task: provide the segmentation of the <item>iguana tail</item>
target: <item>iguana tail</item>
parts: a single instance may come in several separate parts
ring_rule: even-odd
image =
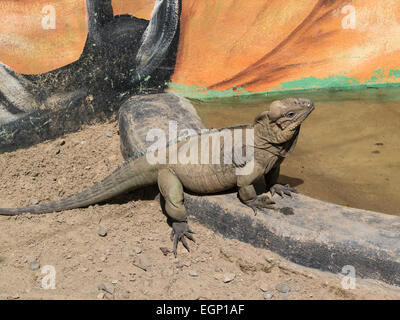
[[[25,213],[40,214],[56,212],[78,208],[86,207],[93,204],[99,203],[131,190],[136,189],[154,184],[157,180],[156,175],[152,172],[150,164],[144,165],[143,158],[134,161],[127,161],[105,179],[89,188],[79,193],[60,200],[41,205],[18,208],[13,209],[9,208],[0,208],[0,215],[7,216],[13,216],[20,215]]]

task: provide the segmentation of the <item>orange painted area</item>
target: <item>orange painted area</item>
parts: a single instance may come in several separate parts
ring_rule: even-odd
[[[400,68],[400,1],[396,0],[246,0],[183,0],[180,40],[176,68],[172,81],[179,84],[204,86],[210,89],[221,90],[239,86],[250,92],[266,91],[283,83],[311,76],[322,79],[334,75],[345,75],[361,82],[368,81],[375,70],[380,69],[387,71]],[[0,22],[0,61],[21,73],[40,73],[55,69],[77,60],[82,52],[87,33],[87,24],[85,0],[0,0],[0,8],[2,15]],[[149,19],[155,0],[113,0],[114,14],[130,14],[137,17]],[[42,28],[43,6],[54,5],[56,12],[56,30],[46,30]],[[355,29],[343,29],[343,22],[349,14],[341,11],[348,4],[354,6],[356,21]]]
[[[266,91],[283,83],[311,76],[322,79],[334,75],[345,74],[349,77],[354,77],[361,82],[367,81],[376,69],[400,69],[400,1],[396,0],[381,1],[377,0],[286,0],[255,0],[249,1],[227,0],[184,0],[183,7],[181,36],[176,69],[172,81],[179,84],[204,86],[216,90],[229,89],[235,86],[243,87],[246,91],[253,92]],[[348,13],[342,13],[343,7],[350,4],[355,8],[355,29],[343,29]]]
[[[112,3],[115,15],[122,14],[130,14],[135,17],[149,20],[156,0],[113,0]]]
[[[0,22],[0,61],[20,73],[31,74],[41,73],[58,68],[77,60],[82,52],[87,34],[87,18],[85,0],[0,0],[1,17]],[[137,17],[149,19],[155,0],[113,0],[114,14],[131,14]],[[47,30],[42,28],[42,21],[46,14],[41,12],[46,5],[54,6],[56,14],[56,30]]]

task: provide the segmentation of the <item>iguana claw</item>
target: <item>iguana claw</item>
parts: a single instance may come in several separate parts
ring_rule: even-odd
[[[272,196],[276,193],[283,197],[285,194],[291,197],[293,195],[290,193],[296,193],[298,192],[296,188],[292,187],[291,188],[288,184],[284,185],[278,184],[276,184],[270,188],[271,196]]]
[[[253,209],[255,215],[257,215],[257,209],[264,209],[262,208],[277,210],[279,209],[275,206],[273,205],[276,203],[267,196],[263,195],[262,196],[258,196],[257,198],[250,200],[244,202],[246,205],[252,209]]]
[[[190,249],[185,238],[185,237],[194,242],[195,242],[195,240],[193,236],[194,231],[188,226],[187,222],[172,222],[171,240],[173,240],[173,252],[176,258],[177,254],[177,249],[179,241],[181,241],[184,247],[190,252]]]

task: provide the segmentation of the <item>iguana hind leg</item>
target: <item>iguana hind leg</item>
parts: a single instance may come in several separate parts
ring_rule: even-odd
[[[187,223],[187,214],[184,205],[184,196],[183,187],[177,176],[169,169],[163,169],[158,172],[158,185],[161,193],[165,200],[165,210],[169,217],[173,219],[171,237],[173,240],[173,250],[175,257],[177,254],[177,249],[179,240],[189,252],[190,250],[185,238],[186,237],[191,240],[195,241],[192,235],[193,231],[189,227]]]

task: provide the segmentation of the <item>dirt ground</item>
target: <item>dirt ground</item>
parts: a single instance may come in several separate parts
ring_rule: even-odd
[[[136,195],[126,195],[106,204],[87,208],[40,216],[0,217],[0,299],[268,299],[400,299],[400,289],[375,281],[357,279],[355,290],[346,290],[341,287],[342,276],[321,272],[293,264],[265,249],[255,248],[248,244],[226,239],[192,220],[191,225],[196,232],[196,243],[191,243],[191,253],[186,252],[180,244],[177,259],[170,253],[164,254],[160,248],[171,248],[172,244],[169,238],[170,229],[157,201],[151,199],[151,195],[142,192]],[[46,142],[28,149],[0,155],[1,184],[0,189],[0,207],[14,207],[46,202],[70,195],[90,186],[112,172],[123,160],[119,150],[119,137],[116,122],[87,127],[83,130],[54,141]],[[44,266],[52,266],[55,272],[56,290],[43,289],[42,279],[47,275],[42,273]]]

